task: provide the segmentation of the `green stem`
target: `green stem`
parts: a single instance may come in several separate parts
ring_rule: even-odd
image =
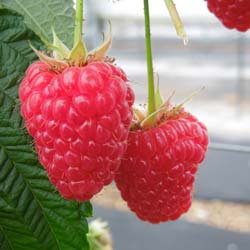
[[[80,41],[82,37],[83,27],[83,1],[85,0],[76,0],[76,11],[75,22],[74,39],[74,46]]]
[[[152,54],[151,41],[150,24],[150,20],[149,7],[148,0],[144,0],[144,9],[145,29],[145,36],[146,50],[147,64],[148,84],[148,115],[150,115],[155,112],[155,93],[154,78],[153,65]],[[155,116],[151,117],[149,122],[152,124],[154,121],[154,117]]]

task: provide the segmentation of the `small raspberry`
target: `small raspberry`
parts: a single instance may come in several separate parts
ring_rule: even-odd
[[[192,194],[194,185],[195,175],[198,169],[198,165],[203,161],[208,143],[208,137],[206,127],[194,117],[183,110],[181,116],[169,118],[162,122],[156,127],[148,129],[138,128],[130,132],[128,140],[128,145],[126,153],[119,169],[115,177],[116,184],[123,198],[127,203],[130,209],[142,220],[154,223],[158,223],[177,219],[190,208],[192,201]]]
[[[44,63],[39,61],[34,63],[27,69],[25,77],[21,84],[19,92],[21,103],[21,113],[24,118],[28,132],[34,139],[40,162],[47,170],[50,180],[64,197],[70,200],[85,201],[90,199],[114,178],[114,173],[120,165],[120,160],[126,149],[126,142],[128,134],[128,129],[132,119],[132,111],[131,107],[134,101],[134,95],[127,82],[126,75],[117,67],[111,64],[102,62],[89,63],[86,67],[69,67],[60,73],[55,73]]]
[[[248,0],[207,0],[208,4],[208,9],[217,16],[217,17],[227,28],[232,29],[236,29],[239,31],[244,32],[250,29],[250,1]]]

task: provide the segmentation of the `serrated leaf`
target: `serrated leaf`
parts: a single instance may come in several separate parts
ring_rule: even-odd
[[[0,250],[82,250],[88,250],[89,248],[86,236],[88,230],[88,226],[85,217],[91,216],[92,212],[91,203],[85,203],[79,204],[75,202],[70,202],[63,199],[49,182],[46,172],[38,162],[37,157],[32,145],[32,141],[22,126],[22,120],[19,113],[18,97],[18,88],[19,82],[26,68],[36,57],[28,44],[27,39],[31,40],[33,44],[35,43],[38,47],[42,45],[38,37],[25,26],[22,16],[5,9],[0,10],[0,129]]]
[[[34,33],[29,30],[23,22],[23,17],[19,15],[16,15],[9,11],[5,9],[0,9],[0,78],[0,98],[1,114],[1,118],[16,120],[17,124],[20,124],[22,118],[19,116],[18,99],[17,100],[18,92],[18,83],[24,75],[24,72],[32,60],[36,59],[36,55],[32,51],[27,41],[29,40],[38,48],[42,48],[42,44],[38,38]]]
[[[55,31],[60,39],[64,42],[67,46],[72,47],[73,39],[74,21],[75,13],[72,0],[10,0],[0,0],[0,4],[1,4],[5,7],[16,11],[24,16],[25,22],[29,28],[35,32],[38,36],[42,36],[47,40],[52,42],[52,27],[54,27]]]

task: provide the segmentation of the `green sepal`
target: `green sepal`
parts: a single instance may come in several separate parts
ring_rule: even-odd
[[[86,47],[85,43],[81,40],[79,38],[79,40],[71,51],[69,57],[69,61],[70,65],[81,66],[86,64],[87,60],[88,53]]]
[[[53,50],[53,56],[55,59],[64,60],[68,58],[69,58],[70,51],[67,47],[58,37],[54,29],[55,28],[52,28],[53,40],[53,46],[58,49]]]
[[[157,84],[155,94],[155,100],[156,110],[161,107],[162,103],[163,103],[163,99],[160,93],[160,88],[159,84],[160,86],[159,82],[159,78],[157,75]]]
[[[63,60],[68,59],[70,51],[69,50],[57,36],[54,30],[54,28],[52,28],[53,38],[53,44],[52,44],[48,41],[41,35],[39,35],[40,40],[44,43],[47,48],[52,51],[53,54],[53,58],[60,60]],[[31,46],[33,50],[34,52],[34,47]],[[37,54],[36,51],[35,53]]]
[[[56,70],[57,71],[61,71],[68,67],[68,64],[63,61],[50,57],[39,51],[35,48],[32,45],[30,41],[29,40],[29,44],[32,49],[36,55],[37,55],[40,60],[46,63],[52,67],[52,69]]]
[[[58,48],[47,40],[42,35],[38,35],[38,36],[43,43],[44,43],[47,48],[53,51],[55,50],[59,51],[59,48]]]

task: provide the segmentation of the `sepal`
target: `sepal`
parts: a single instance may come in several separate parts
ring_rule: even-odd
[[[53,40],[53,46],[57,48],[56,50],[53,50],[53,56],[55,59],[64,60],[68,58],[69,58],[70,51],[67,47],[58,37],[54,29],[55,28],[52,28]]]
[[[109,22],[109,33],[107,38],[100,46],[89,52],[88,59],[88,61],[92,62],[93,61],[104,61],[109,50],[112,44],[112,29],[111,22]]]
[[[160,92],[159,76],[157,74],[157,84],[155,92],[155,99],[156,109],[157,109],[162,105],[163,101],[163,99]]]
[[[86,64],[87,62],[87,54],[88,56],[87,50],[85,44],[82,40],[79,40],[74,47],[70,53],[69,57],[69,61],[70,65],[75,66],[82,66]]]
[[[34,52],[38,57],[40,60],[46,63],[50,66],[51,66],[53,70],[58,71],[62,71],[68,67],[68,64],[63,61],[50,57],[39,51],[34,48],[30,42],[30,46]]]

